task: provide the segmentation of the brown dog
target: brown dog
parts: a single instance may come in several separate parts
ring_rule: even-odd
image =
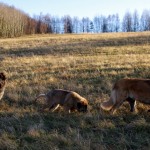
[[[109,111],[110,110],[113,114],[119,106],[121,106],[124,101],[128,101],[130,105],[130,111],[134,111],[135,110],[136,100],[143,103],[148,104],[150,104],[150,79],[122,79],[118,81],[117,81],[114,85],[112,89],[110,98],[109,100],[102,103],[101,106],[102,109],[107,110]]]
[[[0,100],[1,100],[4,94],[5,89],[6,85],[6,77],[4,73],[0,73]]]
[[[88,101],[84,98],[75,92],[66,90],[59,89],[56,89],[52,90],[46,94],[40,94],[35,100],[35,102],[38,98],[45,97],[46,99],[46,105],[41,109],[44,110],[45,108],[49,108],[50,111],[53,107],[55,109],[52,111],[55,111],[59,106],[63,106],[66,112],[67,110],[70,113],[72,111],[78,110],[76,111],[81,112],[86,112],[87,110]]]

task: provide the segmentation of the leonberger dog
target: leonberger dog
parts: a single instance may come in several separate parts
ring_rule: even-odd
[[[1,100],[4,94],[5,89],[6,85],[6,75],[4,73],[0,73],[0,100]]]
[[[59,106],[63,106],[63,107],[65,111],[70,113],[71,112],[76,111],[81,112],[85,112],[87,111],[88,101],[77,93],[72,91],[65,90],[59,89],[55,89],[50,91],[46,94],[40,94],[35,100],[36,103],[36,100],[42,97],[44,97],[46,99],[46,103],[41,110],[42,111],[44,111],[44,109],[49,108],[49,110],[53,110],[51,111],[53,112],[59,108]]]
[[[111,111],[112,114],[121,106],[124,101],[128,101],[130,105],[130,110],[131,112],[135,111],[136,101],[138,101],[146,104],[150,104],[150,79],[122,79],[118,81],[114,84],[114,85],[112,89],[110,99],[107,101],[105,101],[101,104],[101,108],[108,111]]]

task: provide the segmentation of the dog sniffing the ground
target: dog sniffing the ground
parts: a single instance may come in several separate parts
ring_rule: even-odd
[[[59,89],[56,89],[52,90],[46,94],[40,94],[35,100],[36,102],[38,98],[44,97],[46,100],[46,104],[43,106],[42,111],[47,108],[49,108],[49,110],[53,109],[53,111],[57,110],[59,106],[63,106],[64,110],[70,113],[70,112],[78,110],[76,111],[81,112],[85,112],[87,111],[88,101],[83,97],[78,94],[78,93],[71,91]]]

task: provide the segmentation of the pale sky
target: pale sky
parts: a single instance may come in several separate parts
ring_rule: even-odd
[[[35,15],[39,15],[41,11],[43,14],[47,14],[48,13],[52,15],[56,16],[56,15],[60,17],[66,15],[70,15],[71,17],[76,16],[80,17],[78,18],[87,17],[92,18],[97,15],[105,15],[114,14],[118,13],[120,17],[121,16],[122,16],[126,13],[124,12],[130,11],[131,13],[136,9],[141,15],[141,12],[145,9],[146,9],[150,10],[150,0],[0,0],[0,2],[6,3],[6,4],[15,6],[15,7],[20,9],[27,13],[31,16]]]

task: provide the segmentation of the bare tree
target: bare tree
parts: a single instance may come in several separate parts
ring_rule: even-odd
[[[142,31],[146,31],[150,30],[150,11],[148,10],[144,10],[141,16],[140,23],[141,21],[141,29]]]
[[[126,32],[130,32],[133,31],[132,28],[133,23],[132,20],[132,16],[130,12],[126,12],[123,18],[122,27],[122,31]]]
[[[137,10],[135,10],[133,14],[133,31],[135,32],[139,31],[139,16]]]
[[[52,18],[50,14],[47,14],[43,16],[43,20],[44,24],[48,25],[47,26],[47,32],[49,33],[53,33],[52,28]]]
[[[82,32],[85,33],[86,31],[86,18],[83,17],[82,20],[81,27],[82,25],[81,29],[82,27]]]
[[[64,20],[64,33],[73,33],[73,29],[72,20],[70,16],[68,15],[69,16],[65,16],[63,20]]]
[[[101,29],[100,25],[101,26],[100,16],[99,18],[99,16],[95,16],[93,20],[94,26],[95,27],[94,30],[95,33],[100,33]]]
[[[117,13],[115,16],[115,32],[119,32],[120,28],[120,22],[119,15]]]
[[[73,32],[75,33],[79,33],[80,31],[80,21],[78,17],[73,17],[72,21],[73,23]]]

